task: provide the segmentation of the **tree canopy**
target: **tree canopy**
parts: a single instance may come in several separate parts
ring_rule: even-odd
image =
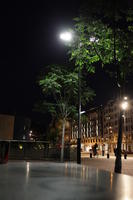
[[[82,8],[78,17],[74,18],[75,26],[74,25],[73,35],[74,39],[70,47],[69,53],[70,53],[71,60],[75,60],[75,65],[81,67],[85,66],[89,72],[95,72],[95,67],[96,63],[100,63],[104,67],[114,74],[118,73],[118,67],[119,69],[120,79],[124,79],[126,75],[133,71],[133,39],[132,41],[133,35],[133,8],[132,4],[128,1],[123,1],[121,2],[117,0],[115,1],[110,1],[100,0],[102,1],[94,0],[88,0],[86,5]]]
[[[45,70],[39,78],[39,84],[41,88],[44,95],[44,98],[43,105],[46,105],[45,108],[49,108],[51,113],[57,117],[62,118],[66,118],[76,112],[78,103],[78,75],[76,71],[73,71],[72,67],[55,65],[51,65],[46,67]],[[81,95],[82,101],[82,105],[85,105],[94,95],[94,94],[93,90],[88,87],[85,81],[82,77]]]

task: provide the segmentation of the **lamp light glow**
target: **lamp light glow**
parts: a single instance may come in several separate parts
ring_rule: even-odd
[[[122,103],[121,106],[123,110],[126,110],[128,107],[128,101],[127,103],[126,101]]]
[[[86,113],[86,111],[81,111],[80,114],[82,114]]]
[[[72,36],[71,32],[65,32],[60,34],[60,39],[64,41],[68,42],[72,40]]]
[[[124,100],[127,100],[127,97],[125,95]]]

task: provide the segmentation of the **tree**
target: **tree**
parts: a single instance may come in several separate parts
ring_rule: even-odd
[[[126,78],[133,70],[133,40],[132,42],[133,34],[133,3],[130,1],[125,1],[113,0],[115,1],[107,0],[109,1],[101,0],[102,1],[94,0],[87,1],[89,6],[85,6],[85,8],[81,9],[80,16],[74,19],[75,23],[74,34],[76,35],[75,40],[70,47],[70,54],[71,60],[75,59],[75,64],[80,67],[85,66],[89,72],[95,72],[95,64],[99,63],[113,75],[116,79],[117,84],[119,88],[120,96],[124,91],[124,86]],[[121,173],[121,152],[122,130],[122,113],[120,110],[119,125],[119,130],[117,147],[118,147],[117,155],[116,160],[116,166],[115,171]]]
[[[73,71],[71,67],[62,66],[56,65],[51,65],[46,68],[39,78],[39,85],[41,88],[44,95],[45,102],[44,100],[43,105],[48,108],[52,115],[57,118],[62,119],[62,135],[61,156],[61,160],[63,163],[64,153],[64,140],[65,128],[66,120],[74,114],[77,110],[78,94],[77,96],[78,90],[78,76],[77,72]],[[94,92],[87,86],[85,81],[83,79],[82,82],[82,89],[81,87],[82,93],[82,103],[85,104],[94,96]]]
[[[90,0],[86,2],[88,2],[88,7],[87,4],[83,10],[82,8],[79,17],[74,18],[75,25],[74,30],[75,39],[71,46],[69,51],[71,59],[75,61],[75,65],[86,66],[89,72],[95,72],[95,64],[100,63],[104,67],[110,71],[113,75],[117,76],[117,81],[121,83],[125,78],[132,70],[133,58],[133,42],[131,38],[133,37],[133,9],[129,9],[128,1],[121,3],[117,0],[115,2],[111,1],[107,1],[101,0],[102,1],[94,0],[94,1]],[[118,65],[119,67],[119,77],[118,77]]]

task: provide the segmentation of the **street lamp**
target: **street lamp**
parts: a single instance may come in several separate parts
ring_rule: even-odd
[[[128,102],[127,101],[123,101],[121,105],[122,109],[122,110],[126,110],[128,107]]]
[[[78,129],[77,144],[77,164],[81,164],[81,68],[79,65],[78,70]],[[64,32],[60,34],[60,39],[63,40],[63,41],[68,43],[72,41],[73,37],[73,36],[72,32]],[[94,43],[96,43],[100,40],[99,39],[92,35],[89,39],[89,40],[93,45],[94,49],[95,48]],[[78,41],[78,46],[79,50],[82,46],[82,42],[80,41]],[[78,40],[78,36],[77,39]],[[75,36],[76,38],[76,35]]]
[[[64,32],[60,34],[60,39],[64,41],[69,42],[72,40],[72,33],[70,32]]]
[[[77,144],[77,163],[80,164],[81,164],[81,82],[80,84],[81,78],[80,79],[81,75],[81,70],[79,65],[78,76],[78,129]],[[64,32],[60,34],[60,39],[63,40],[63,41],[68,43],[71,42],[73,37],[72,32]],[[79,45],[81,46],[82,44],[80,43]]]
[[[82,114],[86,113],[86,111],[81,111],[80,114]]]
[[[121,161],[121,152],[122,136],[122,126],[123,116],[123,112],[128,109],[128,104],[127,97],[124,97],[123,100],[120,105],[119,120],[119,127],[118,136],[117,145],[116,158],[115,163],[115,167],[114,171],[117,173],[121,173],[122,164]]]
[[[126,137],[126,151],[127,149],[127,137],[125,133],[125,111],[128,109],[129,105],[127,100],[129,99],[126,97],[124,97],[124,100],[121,104],[121,106],[123,110],[123,115],[124,123],[123,121],[124,124],[123,125],[124,133]]]

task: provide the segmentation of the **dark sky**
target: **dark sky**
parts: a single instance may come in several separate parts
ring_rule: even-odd
[[[77,0],[67,1],[41,1],[17,1],[13,3],[8,1],[1,4],[0,33],[0,112],[19,113],[28,113],[32,110],[33,104],[38,98],[39,94],[35,84],[37,75],[41,67],[51,63],[61,63],[66,62],[66,53],[64,45],[59,41],[58,36],[62,30],[72,26],[72,18],[77,15],[79,7],[79,3]]]
[[[39,1],[31,1],[17,1],[15,2],[7,1],[1,4],[0,33],[0,112],[13,113],[28,115],[30,114],[34,104],[39,98],[39,92],[35,83],[36,81],[36,77],[40,70],[42,66],[44,66],[53,63],[61,64],[67,62],[66,53],[66,47],[60,42],[58,37],[60,32],[61,31],[67,28],[72,27],[73,23],[72,20],[78,13],[79,8],[82,1],[74,0],[68,1],[47,1],[43,0]],[[111,98],[114,93],[114,87],[107,77],[99,70],[97,74],[94,78],[92,85],[96,88],[97,96],[96,103],[100,104],[105,101],[109,98]],[[99,80],[100,84],[96,84]]]

